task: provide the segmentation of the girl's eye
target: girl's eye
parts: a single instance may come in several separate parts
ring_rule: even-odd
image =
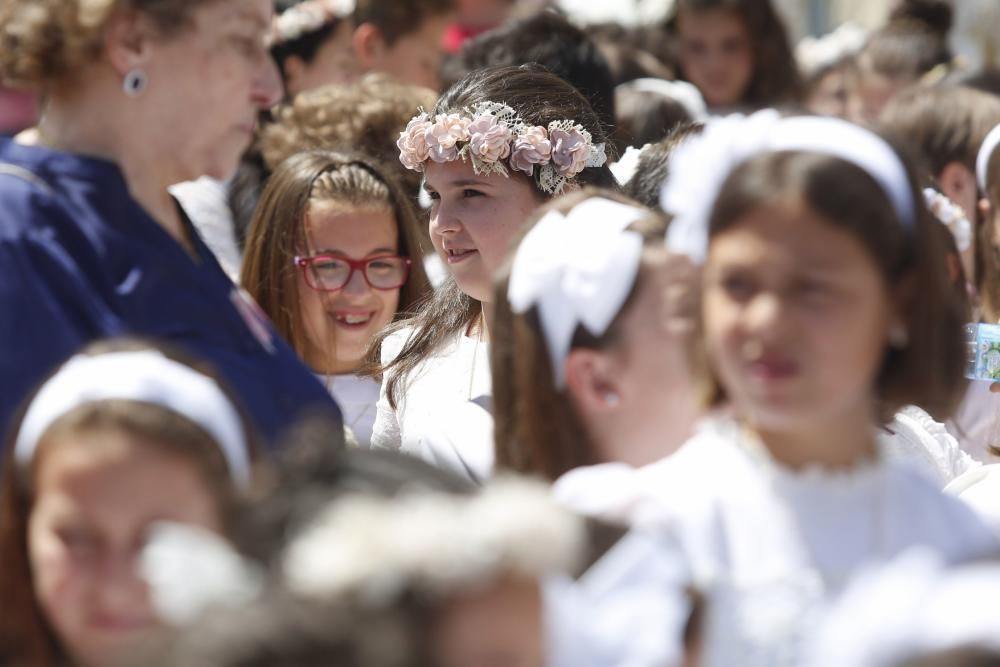
[[[435,191],[425,190],[425,191],[427,195],[432,201],[436,201],[440,199],[440,195],[436,192]]]
[[[747,277],[736,275],[730,275],[722,278],[719,283],[725,294],[735,301],[740,302],[747,300],[753,295],[754,289],[753,282]]]
[[[344,262],[334,259],[323,259],[312,262],[312,264],[314,271],[321,272],[335,272],[343,269],[347,266]]]
[[[462,192],[464,198],[469,198],[483,196],[483,194],[479,191],[471,189],[464,189]]]

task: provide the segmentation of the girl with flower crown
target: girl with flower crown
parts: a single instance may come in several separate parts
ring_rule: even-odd
[[[672,247],[703,262],[700,342],[705,360],[699,373],[715,413],[700,424],[694,437],[669,459],[644,469],[634,482],[652,501],[634,516],[664,529],[686,562],[691,581],[708,595],[705,665],[797,665],[801,647],[825,601],[839,592],[863,564],[888,560],[910,548],[925,547],[952,563],[996,548],[996,537],[967,506],[940,493],[939,487],[888,454],[877,433],[903,405],[918,404],[934,414],[948,415],[960,398],[963,387],[962,315],[953,296],[935,226],[907,162],[881,137],[842,120],[815,117],[783,117],[772,111],[715,121],[671,156],[671,179],[663,190],[663,207],[675,216],[667,236]]]
[[[515,235],[535,209],[551,196],[588,184],[612,187],[615,179],[606,165],[605,130],[585,98],[573,87],[538,66],[481,69],[456,84],[441,98],[433,112],[416,115],[399,138],[400,159],[406,167],[423,172],[425,189],[432,201],[429,230],[433,247],[448,269],[449,278],[416,317],[395,324],[376,342],[372,351],[381,353],[377,370],[384,377],[372,442],[374,447],[405,451],[482,481],[492,470],[493,454],[489,352],[493,279]]]

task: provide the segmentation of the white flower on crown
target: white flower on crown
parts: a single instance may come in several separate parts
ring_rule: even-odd
[[[386,604],[407,590],[443,595],[465,586],[482,584],[509,573],[535,577],[566,571],[576,566],[587,538],[583,522],[553,502],[547,489],[534,482],[515,479],[499,479],[474,496],[423,493],[392,499],[357,496],[334,501],[304,533],[290,543],[283,560],[283,575],[293,593],[313,597],[356,595],[373,604]]]
[[[288,9],[274,18],[271,33],[271,45],[293,41],[305,35],[319,30],[335,20],[349,17],[354,13],[356,5],[355,0],[305,0]]]

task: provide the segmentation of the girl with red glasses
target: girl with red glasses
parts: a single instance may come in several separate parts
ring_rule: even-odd
[[[363,446],[369,444],[379,392],[379,380],[358,375],[373,337],[399,315],[411,312],[415,302],[430,289],[418,253],[416,211],[390,173],[365,158],[321,149],[297,154],[280,165],[268,181],[249,231],[241,283],[256,299],[281,334],[329,389],[344,411],[344,423]]]

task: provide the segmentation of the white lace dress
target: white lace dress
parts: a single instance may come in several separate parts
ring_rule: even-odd
[[[991,530],[965,504],[946,496],[920,473],[885,458],[842,474],[817,468],[793,472],[774,461],[763,446],[731,419],[717,417],[705,420],[694,437],[676,455],[643,470],[641,482],[647,496],[635,508],[636,524],[661,529],[669,536],[687,564],[692,583],[705,592],[709,600],[704,665],[778,666],[796,664],[824,606],[864,564],[883,562],[915,546],[926,546],[950,562],[983,555],[999,546]]]
[[[483,482],[491,475],[494,463],[493,420],[491,409],[492,388],[488,344],[466,336],[458,336],[422,363],[408,377],[396,409],[389,404],[383,380],[372,438],[372,447],[405,452],[457,473],[477,483]],[[384,341],[381,356],[383,365],[396,358],[412,331],[407,329],[391,336]]]

